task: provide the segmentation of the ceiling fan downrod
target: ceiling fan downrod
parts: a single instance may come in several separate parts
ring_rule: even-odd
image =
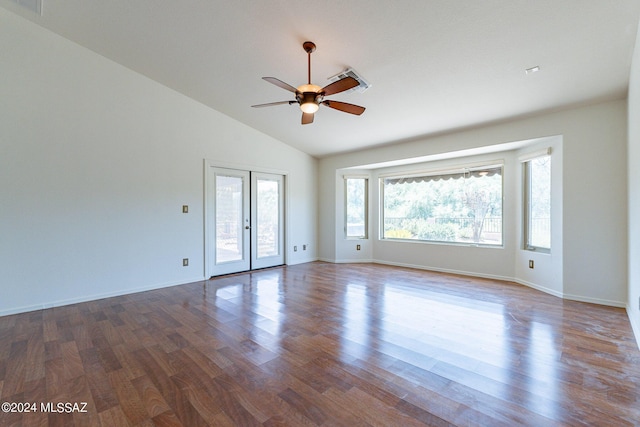
[[[308,84],[311,85],[311,53],[315,51],[316,50],[316,46],[313,42],[309,41],[305,41],[303,44],[303,49],[307,52],[308,56]]]

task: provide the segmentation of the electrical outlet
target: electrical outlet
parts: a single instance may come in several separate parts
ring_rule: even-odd
[[[184,258],[183,261],[183,266],[188,266],[189,264],[189,260],[188,258]]]
[[[307,250],[307,246],[305,243],[303,246],[303,251],[306,251]]]
[[[529,268],[532,269],[534,268],[534,262],[533,260],[529,260]]]
[[[358,251],[362,250],[361,249],[361,245],[359,244],[357,244],[356,249]]]
[[[182,212],[184,213],[188,213],[188,205],[183,205],[182,208]]]
[[[299,247],[295,246],[293,248],[294,252],[297,252],[298,248]]]

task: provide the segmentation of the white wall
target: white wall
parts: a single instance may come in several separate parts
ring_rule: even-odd
[[[627,311],[634,329],[637,342],[640,346],[640,248],[640,150],[640,29],[639,27],[630,75],[630,84],[628,100],[628,195],[629,203],[628,218],[629,222],[628,255],[629,274],[628,287],[629,303],[627,307]]]
[[[328,157],[320,160],[320,205],[323,209],[320,219],[320,259],[339,260],[340,234],[334,231],[342,229],[334,207],[339,201],[336,192],[336,171],[345,168],[403,159],[447,153],[556,135],[562,136],[562,209],[561,228],[562,234],[561,257],[557,263],[536,263],[536,277],[517,277],[524,269],[515,262],[528,262],[527,256],[517,255],[517,244],[513,241],[506,242],[511,248],[496,255],[485,249],[453,246],[445,246],[435,250],[433,245],[395,243],[381,251],[374,250],[374,256],[383,262],[404,259],[408,264],[452,270],[473,274],[508,277],[530,283],[548,291],[568,298],[625,307],[627,299],[626,219],[627,215],[626,190],[626,100],[618,100],[509,122],[395,145]],[[520,219],[515,211],[513,222]],[[545,277],[555,279],[549,284]]]
[[[317,235],[317,160],[8,12],[0,10],[0,315],[203,279],[204,271],[203,238],[204,180],[203,159],[289,172],[287,263],[298,263],[315,259]],[[310,251],[292,252],[292,245],[310,244]],[[190,214],[181,213],[182,204],[190,205]],[[182,267],[182,258],[190,258],[190,267]]]

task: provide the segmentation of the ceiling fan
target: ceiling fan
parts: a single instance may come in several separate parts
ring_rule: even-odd
[[[308,83],[300,86],[296,88],[274,77],[263,77],[264,80],[295,94],[295,100],[275,102],[255,105],[251,106],[257,108],[270,106],[287,104],[291,105],[297,103],[302,111],[302,117],[301,121],[302,125],[313,123],[314,117],[314,113],[318,111],[320,104],[325,105],[334,109],[356,115],[360,115],[365,111],[365,107],[342,102],[324,99],[325,96],[333,95],[353,88],[359,85],[358,81],[352,77],[346,77],[332,83],[322,88],[311,83],[311,53],[315,51],[316,46],[313,42],[305,41],[302,46],[308,55]]]

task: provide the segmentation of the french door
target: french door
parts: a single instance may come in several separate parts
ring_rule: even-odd
[[[284,264],[284,177],[280,175],[223,168],[211,168],[208,178],[207,223],[208,261],[209,277]]]

